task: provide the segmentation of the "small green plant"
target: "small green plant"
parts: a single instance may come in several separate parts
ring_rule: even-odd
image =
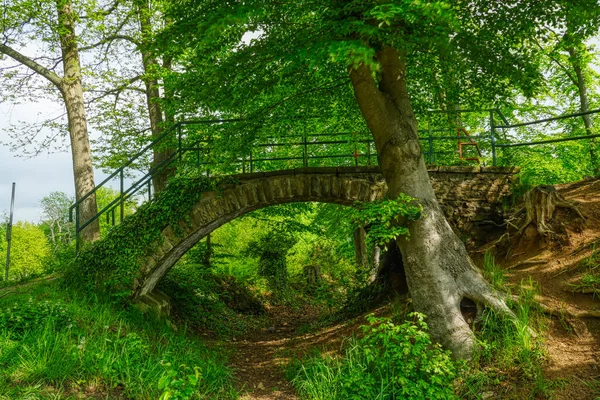
[[[387,318],[377,318],[372,315],[368,316],[369,325],[364,326],[364,337],[350,341],[343,357],[338,359],[316,357],[299,367],[296,376],[292,383],[309,399],[392,399],[396,398],[425,399],[454,399],[453,381],[456,376],[456,368],[450,357],[449,352],[442,350],[440,346],[432,343],[422,314],[410,313],[410,320],[397,325]]]
[[[356,225],[362,227],[368,227],[367,240],[371,243],[384,247],[391,241],[400,236],[409,236],[409,229],[405,226],[406,222],[416,220],[420,218],[423,210],[422,206],[413,198],[402,193],[395,199],[388,199],[370,202],[357,202],[353,215],[353,219]]]
[[[543,321],[535,312],[534,297],[539,291],[539,286],[532,279],[521,282],[518,300],[508,302],[515,313],[517,319],[512,319],[499,315],[492,310],[486,309],[483,313],[477,336],[479,347],[472,364],[463,368],[458,389],[461,398],[473,399],[478,398],[482,392],[492,391],[501,398],[515,396],[515,392],[507,393],[517,387],[522,387],[529,391],[530,398],[540,395],[547,395],[554,384],[544,378],[542,368],[545,358],[545,354],[540,333],[545,329]],[[487,262],[488,267],[484,269],[487,277],[490,271],[494,272],[496,267],[490,268],[494,263]],[[501,281],[496,276],[496,282]]]
[[[158,387],[162,392],[158,400],[184,400],[191,399],[196,392],[196,389],[200,384],[202,377],[199,367],[196,366],[192,368],[184,364],[180,365],[178,369],[168,362],[161,363],[165,369],[163,376],[159,380]]]

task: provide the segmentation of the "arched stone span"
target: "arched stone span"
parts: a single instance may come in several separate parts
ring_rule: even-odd
[[[206,192],[175,230],[171,225],[162,230],[162,240],[153,244],[147,254],[139,260],[140,274],[134,281],[134,298],[151,292],[159,281],[180,258],[203,237],[224,224],[254,210],[274,205],[295,202],[323,202],[351,206],[357,201],[371,201],[382,198],[388,189],[378,167],[340,167],[336,168],[309,168],[237,175],[238,183],[225,186],[221,192]],[[449,203],[447,215],[456,215],[456,201],[463,205],[464,210],[481,208],[490,211],[490,205],[498,206],[491,208],[501,210],[501,200],[510,190],[510,185],[515,169],[468,167],[430,167],[430,177],[443,205],[445,198]]]

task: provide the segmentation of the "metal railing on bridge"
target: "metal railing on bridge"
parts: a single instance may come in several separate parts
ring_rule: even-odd
[[[81,231],[100,218],[105,218],[108,225],[114,225],[125,218],[126,202],[141,193],[145,199],[151,199],[153,194],[152,179],[158,174],[174,169],[180,171],[193,168],[209,175],[267,171],[305,167],[340,166],[365,166],[377,164],[377,155],[371,135],[365,128],[348,132],[297,133],[248,138],[241,131],[232,136],[230,132],[236,132],[235,125],[248,122],[242,119],[209,119],[179,122],[164,131],[162,135],[147,145],[69,208],[70,220],[75,222],[77,250]],[[576,113],[522,123],[510,124],[500,110],[496,109],[474,110],[429,111],[420,121],[419,137],[422,143],[424,156],[428,164],[455,165],[471,160],[484,165],[498,165],[498,150],[516,147],[542,145],[553,143],[598,138],[597,134],[555,138],[525,142],[513,142],[506,132],[516,128],[535,126],[565,119],[600,113],[600,109],[581,113]],[[80,205],[100,189],[100,188],[118,186],[118,195],[99,210],[97,214],[85,221],[81,220]],[[168,155],[155,166],[149,161],[156,150],[167,150]],[[467,133],[469,143],[475,143],[469,155],[460,144],[467,145],[464,133]],[[139,169],[151,165],[145,172]]]

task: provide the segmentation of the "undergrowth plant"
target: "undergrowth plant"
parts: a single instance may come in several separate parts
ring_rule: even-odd
[[[339,358],[327,357],[314,357],[296,367],[296,377],[291,381],[304,397],[311,400],[360,399],[451,399],[455,398],[452,383],[456,375],[456,368],[450,357],[449,352],[442,350],[440,346],[432,343],[422,314],[410,313],[409,320],[397,325],[387,318],[377,318],[373,315],[367,316],[369,324],[362,327],[365,335],[360,338],[353,338],[348,342],[343,356]]]
[[[590,293],[596,296],[600,296],[600,250],[595,250],[595,244],[591,254],[580,262],[580,266],[585,269],[580,278],[575,283],[571,284],[573,290],[586,293]]]

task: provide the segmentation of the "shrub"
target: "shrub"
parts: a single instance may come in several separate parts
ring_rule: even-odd
[[[413,320],[397,325],[387,318],[377,318],[372,315],[368,316],[369,325],[363,327],[365,334],[361,339],[352,339],[343,357],[339,359],[327,358],[313,358],[301,367],[293,382],[304,395],[311,399],[391,399],[400,398],[423,399],[447,399],[456,398],[453,391],[453,381],[456,375],[456,370],[448,352],[442,350],[440,346],[432,344],[423,315],[416,313],[411,313]]]
[[[9,273],[9,280],[21,280],[30,276],[42,273],[44,270],[44,263],[50,253],[49,245],[45,235],[42,229],[34,224],[26,222],[17,222],[12,228],[11,259]],[[5,237],[6,233],[3,229],[0,233],[0,258],[3,264],[6,259],[7,245]]]

